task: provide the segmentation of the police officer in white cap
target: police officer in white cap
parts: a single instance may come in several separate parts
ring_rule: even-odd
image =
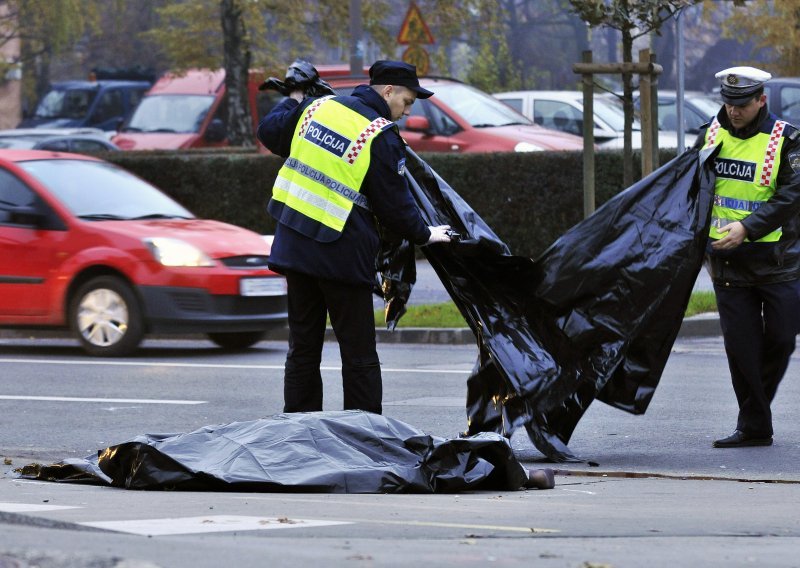
[[[707,261],[714,285],[727,356],[739,410],[735,431],[730,436],[714,441],[713,446],[719,448],[772,445],[773,427],[770,406],[789,363],[800,327],[800,186],[800,137],[796,128],[769,113],[763,84],[771,78],[770,73],[751,67],[732,67],[715,74],[721,84],[720,95],[725,105],[700,134],[696,145],[707,148],[721,144],[715,161],[716,179]]]

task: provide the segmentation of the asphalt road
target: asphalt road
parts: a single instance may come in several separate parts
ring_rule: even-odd
[[[450,495],[353,495],[169,492],[141,492],[93,486],[19,480],[12,468],[34,461],[42,463],[84,456],[142,433],[185,432],[204,425],[251,419],[280,412],[284,343],[264,342],[246,353],[225,356],[208,342],[149,340],[135,358],[104,361],[83,356],[72,340],[0,338],[0,447],[6,462],[0,482],[0,567],[214,567],[234,563],[238,566],[481,566],[608,567],[671,566],[799,566],[800,518],[797,514],[800,478],[800,426],[796,408],[800,393],[800,358],[795,356],[774,405],[775,445],[767,448],[711,449],[711,441],[732,431],[736,411],[720,337],[678,340],[647,414],[635,417],[597,402],[590,407],[572,437],[570,448],[587,461],[573,464],[546,464],[524,435],[514,434],[511,442],[517,456],[529,467],[556,467],[556,489],[546,491],[475,492]],[[437,436],[452,437],[465,428],[465,383],[477,351],[471,345],[381,345],[385,413]],[[329,342],[323,360],[327,411],[341,408],[338,349]]]

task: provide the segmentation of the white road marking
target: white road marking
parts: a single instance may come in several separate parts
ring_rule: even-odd
[[[75,402],[125,403],[138,404],[164,404],[187,405],[193,405],[206,404],[207,401],[188,400],[146,399],[126,399],[104,398],[67,397],[47,396],[8,395],[7,395],[0,395],[0,400],[19,400],[42,401]]]
[[[596,495],[597,493],[592,491],[584,490],[570,489],[561,487],[560,489],[563,491],[568,492],[573,492],[587,494],[592,495]]]
[[[414,406],[437,407],[465,407],[465,397],[425,397],[387,402],[383,402],[383,406]]]
[[[34,504],[16,503],[0,502],[0,512],[14,513],[31,512],[40,512],[73,509],[82,508],[75,506],[66,506],[50,505]]]
[[[405,526],[430,527],[443,528],[452,528],[474,530],[482,530],[501,531],[531,533],[555,533],[562,532],[558,529],[545,528],[537,527],[524,527],[504,525],[494,525],[459,523],[454,523],[427,521],[420,521],[410,520],[406,521],[396,520],[398,521],[382,519],[378,520],[374,519],[352,519],[360,523],[385,524]]]
[[[0,363],[19,363],[53,365],[70,365],[137,366],[185,368],[232,369],[277,370],[284,371],[284,365],[228,364],[182,363],[176,363],[157,361],[113,361],[53,360],[0,358]],[[472,366],[468,368],[458,369],[396,368],[384,367],[380,368],[382,372],[423,373],[430,374],[471,374]],[[341,371],[341,366],[320,366],[321,371]]]
[[[303,528],[352,524],[348,522],[285,518],[274,518],[228,515],[216,515],[212,516],[114,521],[82,522],[81,525],[121,532],[149,536],[156,536],[221,532]]]

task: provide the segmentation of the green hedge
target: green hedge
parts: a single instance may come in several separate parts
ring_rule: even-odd
[[[583,218],[582,153],[564,152],[537,152],[530,153],[474,154],[468,155],[426,154],[422,156],[435,171],[452,186],[508,245],[514,254],[535,257],[557,238]],[[229,151],[142,152],[121,152],[106,154],[105,158],[118,164],[156,185],[200,217],[222,220],[263,233],[274,232],[274,222],[266,212],[266,203],[282,160],[274,156],[233,150]],[[622,152],[599,152],[595,157],[596,199],[598,206],[622,189]],[[664,151],[661,157],[662,164],[675,154]],[[635,154],[635,176],[639,176],[639,156]]]

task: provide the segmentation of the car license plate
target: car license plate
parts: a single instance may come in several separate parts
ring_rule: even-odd
[[[286,294],[286,282],[284,277],[266,277],[264,278],[242,278],[240,281],[240,294],[243,296],[277,296]]]

